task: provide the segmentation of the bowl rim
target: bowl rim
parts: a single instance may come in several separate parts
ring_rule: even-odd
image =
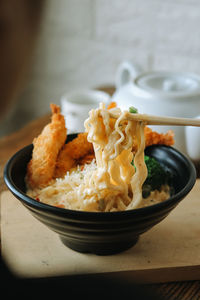
[[[153,147],[166,148],[182,157],[182,159],[186,162],[190,172],[190,177],[183,189],[168,199],[162,202],[148,206],[129,210],[112,212],[100,212],[82,211],[63,208],[56,207],[51,205],[40,202],[32,198],[27,195],[16,186],[12,179],[11,174],[11,169],[13,164],[15,160],[19,155],[27,150],[33,146],[33,144],[29,144],[16,152],[7,162],[4,168],[4,180],[8,188],[12,193],[16,197],[26,206],[32,207],[32,209],[36,208],[41,210],[41,212],[45,213],[52,213],[64,217],[68,216],[80,218],[88,218],[88,220],[92,218],[105,219],[115,218],[120,216],[122,217],[135,216],[142,215],[147,216],[152,213],[157,214],[164,208],[170,207],[179,203],[190,191],[193,187],[196,181],[196,170],[194,165],[188,157],[175,148],[170,146],[162,145],[153,145],[149,147]]]

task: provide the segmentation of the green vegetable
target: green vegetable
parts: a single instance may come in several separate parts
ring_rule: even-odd
[[[169,176],[169,172],[165,171],[165,170],[161,165],[155,158],[147,156],[146,155],[144,159],[147,167],[148,173],[148,175],[144,183],[144,185],[150,185],[152,189],[152,190],[159,189],[160,189],[161,185],[166,184],[168,183],[170,175]]]
[[[130,107],[129,108],[129,112],[132,113],[138,113],[138,109],[132,106]]]
[[[170,182],[171,176],[169,172],[164,169],[161,165],[155,158],[145,155],[144,160],[146,164],[148,173],[147,177],[143,185],[143,189],[142,190],[144,199],[145,198],[147,198],[152,190],[159,190],[162,185],[165,184],[170,184]],[[132,160],[132,165],[134,165],[133,161]]]

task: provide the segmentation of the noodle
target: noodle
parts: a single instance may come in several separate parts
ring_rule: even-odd
[[[101,189],[102,183],[104,184],[104,188],[108,188],[110,193],[115,190],[118,189],[120,193],[120,204],[125,203],[130,203],[125,209],[133,209],[140,205],[142,198],[142,186],[147,176],[147,169],[144,160],[144,150],[145,146],[144,129],[144,124],[141,122],[126,121],[126,112],[121,112],[118,108],[119,117],[115,122],[113,131],[112,128],[111,130],[109,113],[105,108],[105,104],[100,104],[100,109],[90,111],[90,117],[85,122],[86,133],[88,131],[88,141],[93,143],[97,165],[97,169],[91,178],[95,183],[97,189]],[[134,135],[136,139],[138,147],[134,159],[135,168],[131,163],[133,158],[132,148]],[[103,127],[98,123],[103,121],[104,127]],[[132,197],[128,196],[132,193]],[[98,117],[101,115],[102,119]],[[119,199],[118,201],[117,200],[119,206]]]
[[[87,211],[117,211],[133,209],[144,206],[144,200],[142,196],[142,187],[147,175],[147,170],[144,158],[145,141],[144,130],[145,124],[140,121],[126,121],[126,111],[122,112],[119,108],[112,108],[111,110],[119,115],[118,119],[111,118],[105,104],[101,103],[99,108],[93,109],[89,112],[89,117],[84,123],[88,139],[93,145],[96,161],[94,159],[91,164],[86,164],[82,170],[78,167],[77,169],[67,173],[64,179],[57,178],[54,183],[45,188],[41,189],[28,190],[29,195],[38,199],[42,202],[61,207]],[[153,194],[156,202],[169,198],[169,191],[161,189],[161,191]],[[138,146],[134,156],[132,150],[133,142]],[[145,203],[152,201],[149,198]],[[130,163],[134,160],[134,166]]]

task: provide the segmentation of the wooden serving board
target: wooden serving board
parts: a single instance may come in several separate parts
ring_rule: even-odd
[[[200,280],[200,274],[200,180],[198,179],[193,189],[187,197],[172,211],[168,217],[149,231],[142,235],[136,245],[127,251],[115,255],[105,256],[98,256],[91,254],[82,254],[69,249],[62,244],[57,234],[53,232],[34,218],[29,212],[18,200],[13,197],[9,191],[4,191],[1,195],[1,215],[2,255],[12,272],[21,277],[42,277],[62,275],[83,274],[114,274],[118,276],[126,276],[130,279],[139,282],[146,283],[191,280]]]

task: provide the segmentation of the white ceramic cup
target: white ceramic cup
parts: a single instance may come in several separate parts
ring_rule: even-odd
[[[186,143],[187,153],[192,160],[195,161],[200,161],[200,127],[187,126],[186,128],[185,126],[185,131]],[[200,115],[196,117],[196,118],[200,119]]]
[[[61,111],[65,118],[66,126],[69,134],[70,133],[74,133],[83,132],[85,131],[84,124],[85,119],[87,119],[89,115],[88,114],[89,111],[98,107],[100,102],[105,102],[103,103],[108,104],[110,100],[110,96],[106,93],[101,91],[95,90],[80,90],[64,94],[61,98]]]

